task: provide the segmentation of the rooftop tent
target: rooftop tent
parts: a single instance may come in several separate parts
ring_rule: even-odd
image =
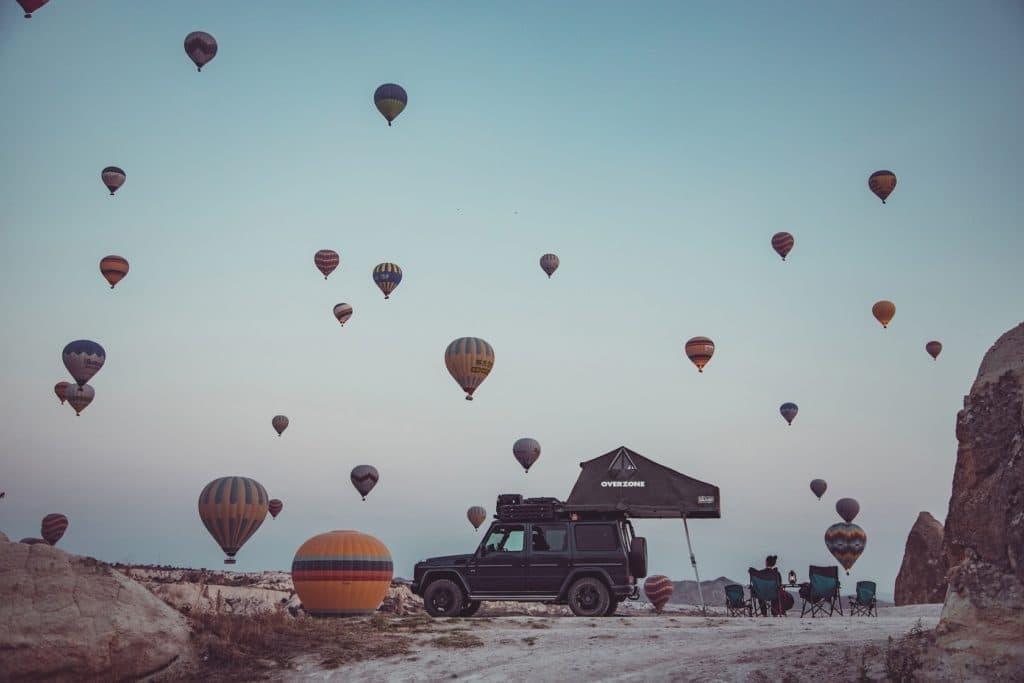
[[[721,518],[719,487],[687,476],[653,461],[623,446],[594,459],[580,463],[582,470],[565,504],[566,511],[623,512],[634,518]]]

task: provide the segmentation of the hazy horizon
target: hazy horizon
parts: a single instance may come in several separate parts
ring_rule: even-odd
[[[821,540],[840,497],[858,498],[868,546],[843,583],[871,578],[890,596],[908,532],[920,511],[946,516],[956,452],[955,418],[989,345],[1024,318],[1018,261],[1021,253],[1024,12],[1017,2],[862,5],[798,2],[781,8],[744,3],[522,3],[517,6],[305,3],[301,8],[247,3],[48,3],[27,22],[14,2],[0,10],[0,87],[9,112],[0,140],[10,159],[0,171],[3,354],[10,363],[0,404],[9,424],[0,452],[0,529],[14,539],[37,535],[43,514],[63,511],[71,523],[58,547],[104,560],[219,568],[224,555],[197,518],[196,501],[205,483],[224,475],[253,476],[286,506],[239,551],[236,570],[287,569],[301,542],[328,529],[359,529],[385,542],[402,577],[423,557],[471,551],[480,538],[464,517],[471,504],[493,511],[497,493],[567,497],[583,462],[622,445],[721,489],[722,519],[690,522],[701,578],[744,578],[771,553],[803,579],[809,564],[836,564]],[[108,360],[91,382],[97,398],[79,417],[53,395],[65,343],[83,337],[104,345]],[[458,336],[481,336],[496,349],[494,370],[468,403],[444,367],[444,348]],[[693,580],[680,520],[637,520],[637,531],[648,537],[651,573]],[[390,129],[372,104],[374,88],[389,81],[406,87],[409,104]],[[181,46],[192,30],[209,31],[220,43],[216,58],[198,74]],[[682,353],[687,338],[711,336],[718,349],[702,375]],[[405,277],[387,302],[370,278],[374,265],[397,262]],[[523,435],[539,439],[543,454],[527,475],[512,458],[512,443]],[[107,253],[127,257],[131,272],[112,292],[97,267]],[[377,466],[382,480],[363,503],[348,478],[360,463]],[[899,182],[885,206],[866,187],[870,172],[890,168]],[[338,250],[342,263],[326,282],[311,261],[323,247]],[[122,166],[128,180],[112,198],[99,180],[104,166]],[[785,229],[796,243],[785,263],[770,248],[771,235]],[[870,308],[882,298],[896,302],[896,317],[884,331]],[[550,280],[537,263],[547,251],[562,263]],[[331,314],[339,301],[355,308],[343,329]],[[786,400],[800,405],[792,427],[777,412]],[[807,487],[818,476],[830,485],[820,502]],[[281,439],[269,424],[276,413],[291,419]],[[933,338],[945,345],[936,363],[923,348]]]

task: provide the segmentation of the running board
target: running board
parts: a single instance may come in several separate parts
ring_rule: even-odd
[[[535,594],[531,595],[516,594],[502,595],[477,595],[471,594],[468,600],[475,601],[516,601],[539,602],[550,602],[558,599],[557,594],[547,595],[539,595]]]

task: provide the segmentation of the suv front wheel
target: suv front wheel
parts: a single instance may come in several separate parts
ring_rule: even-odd
[[[567,595],[569,607],[576,616],[590,617],[602,616],[607,612],[610,602],[610,596],[607,588],[601,580],[593,577],[586,577],[575,581],[570,587]]]
[[[424,608],[431,617],[453,617],[459,615],[463,608],[463,594],[461,588],[451,580],[439,579],[429,584],[424,593]]]

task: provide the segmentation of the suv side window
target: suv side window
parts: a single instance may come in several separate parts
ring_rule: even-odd
[[[493,528],[490,533],[485,542],[485,548],[488,553],[499,552],[523,552],[525,531],[523,525],[512,525],[510,526],[498,526]]]
[[[619,549],[619,541],[616,526],[612,524],[582,524],[576,526],[574,531],[575,535],[576,549],[580,551],[613,551]]]
[[[531,548],[532,552],[566,552],[568,536],[566,524],[534,524],[532,527],[532,533]]]

